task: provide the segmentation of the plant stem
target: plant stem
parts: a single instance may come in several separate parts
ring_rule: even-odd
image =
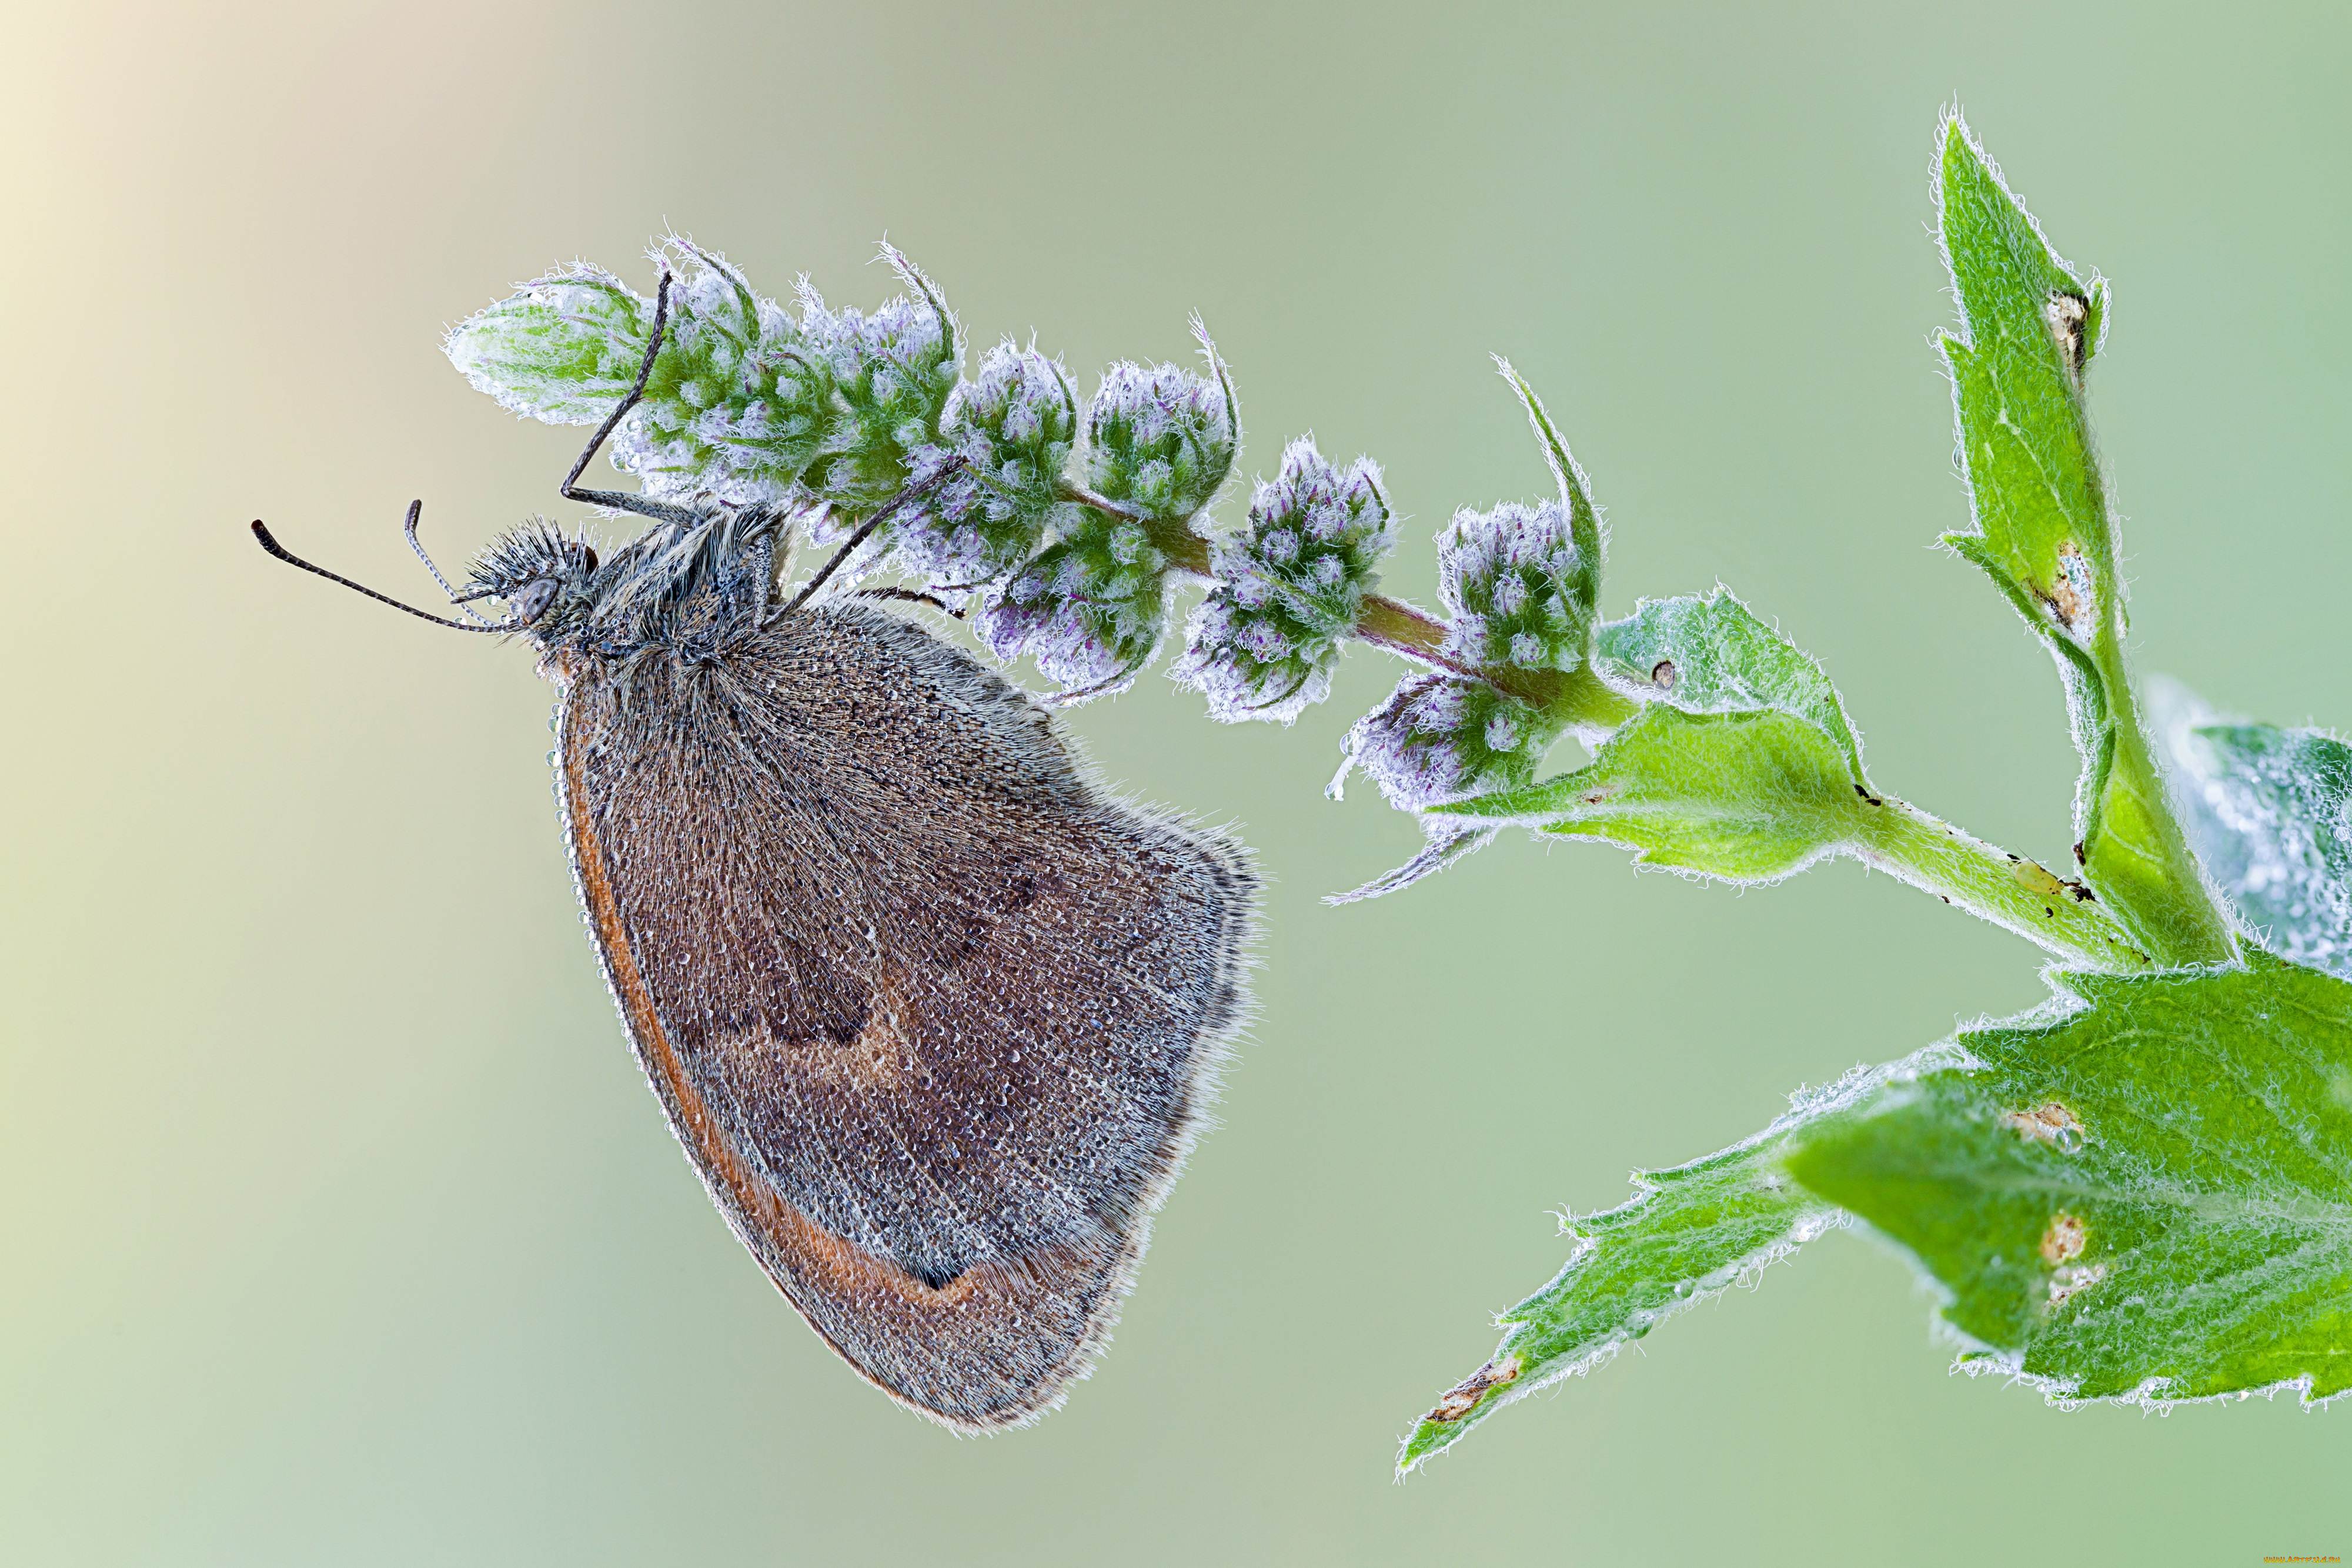
[[[1864,862],[2028,939],[2071,964],[2100,970],[2132,973],[2156,966],[2086,887],[2005,852],[1897,799],[1856,795],[1847,848]],[[1385,595],[1367,594],[1352,631],[1362,641],[1433,669],[1486,683],[1589,732],[1613,730],[1640,712],[1640,704],[1607,686],[1587,665],[1570,673],[1473,665],[1445,652],[1447,622],[1413,605]],[[2204,889],[2157,783],[2152,797],[2144,783],[2157,779],[2121,671],[2116,671],[2109,688],[2126,695],[2116,715],[2118,774],[2129,781],[2134,803],[2157,802],[2148,825],[2175,851],[2201,902]],[[1063,497],[1097,511],[1139,523],[1172,569],[1214,579],[1210,541],[1192,530],[1190,520],[1141,517],[1084,488],[1065,483]],[[2207,901],[2219,936],[2226,942],[2227,929]]]
[[[1852,852],[1866,863],[2021,936],[2074,964],[2099,970],[2135,973],[2156,966],[2081,883],[2064,881],[2036,863],[2010,855],[1894,797],[1876,799],[1857,799]]]
[[[2113,850],[2132,852],[2127,856],[2102,855],[2103,881],[2120,897],[2127,897],[2145,940],[2168,966],[2231,963],[2238,956],[2228,917],[2215,903],[2174,812],[2151,753],[2136,692],[2120,653],[2118,635],[2111,630],[2094,653],[2106,685],[2115,748],[2103,804],[2105,838]]]
[[[1203,579],[1214,580],[1210,540],[1192,531],[1186,520],[1150,518],[1141,520],[1150,541],[1168,559],[1171,567]]]
[[[1433,668],[1480,681],[1559,717],[1582,732],[1611,730],[1634,716],[1639,705],[1611,689],[1586,667],[1570,673],[1470,664],[1444,652],[1447,623],[1407,602],[1381,594],[1367,594],[1352,632],[1358,639]],[[1213,582],[1215,579],[1210,541],[1192,530],[1190,520],[1140,517],[1079,486],[1064,482],[1062,497],[1108,516],[1138,522],[1171,568]]]
[[[1446,623],[1404,601],[1376,594],[1366,596],[1353,632],[1360,640],[1431,666],[1485,682],[1566,721],[1580,732],[1606,731],[1623,724],[1639,711],[1639,705],[1607,686],[1586,665],[1569,673],[1468,664],[1443,652]]]
[[[1500,685],[1495,676],[1505,672],[1485,672],[1442,651],[1447,630],[1445,622],[1411,604],[1381,594],[1366,594],[1352,633],[1361,641],[1433,668]],[[1541,702],[1551,694],[1546,693],[1531,699]]]

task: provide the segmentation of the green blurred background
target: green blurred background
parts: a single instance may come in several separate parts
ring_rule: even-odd
[[[1928,545],[1965,516],[1931,333],[1951,312],[1926,224],[1936,111],[1956,94],[2063,254],[2114,278],[2117,306],[2094,394],[2131,548],[2138,660],[2258,716],[2352,726],[2347,577],[2344,9],[2173,5],[1290,7],[406,4],[27,6],[9,26],[7,328],[6,1025],[0,1110],[0,1558],[20,1563],[780,1562],[2231,1562],[2352,1549],[2352,1427],[2280,1400],[2149,1417],[1954,1377],[1904,1264],[1841,1234],[1597,1374],[1515,1409],[1405,1487],[1388,1478],[1395,1436],[1492,1345],[1486,1316],[1547,1279],[1565,1252],[1547,1210],[1616,1204],[1629,1166],[1685,1160],[1759,1126],[1791,1090],[2036,1000],[2036,953],[1848,862],[1748,894],[1633,873],[1616,851],[1507,842],[1402,898],[1336,911],[1317,901],[1401,860],[1415,835],[1374,797],[1325,802],[1338,736],[1395,674],[1366,653],[1297,729],[1214,727],[1159,677],[1074,722],[1103,771],[1134,791],[1242,824],[1274,879],[1257,1023],[1099,1374],[1038,1430],[960,1442],[860,1386],[781,1302],[706,1202],[630,1061],[579,925],[544,772],[549,699],[523,652],[440,634],[266,561],[246,521],[373,584],[429,599],[397,528],[414,495],[445,561],[553,499],[579,433],[515,423],[449,371],[437,334],[520,278],[580,254],[651,281],[640,247],[667,224],[723,248],[776,295],[804,269],[839,303],[891,292],[869,257],[886,233],[940,278],[979,341],[1034,329],[1086,382],[1110,357],[1181,357],[1198,308],[1236,368],[1257,474],[1296,432],[1382,460],[1409,519],[1389,587],[1432,602],[1430,536],[1455,506],[1540,493],[1543,465],[1486,353],[1507,350],[1561,415],[1615,528],[1607,607],[1727,581],[1827,663],[1889,787],[2017,852],[2064,862],[2073,767],[2049,663],[1974,573]]]

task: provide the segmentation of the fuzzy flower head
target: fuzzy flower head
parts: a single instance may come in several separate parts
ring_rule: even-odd
[[[896,298],[867,315],[853,308],[833,312],[804,280],[798,292],[810,353],[830,380],[833,405],[828,426],[803,482],[833,512],[821,538],[836,535],[888,501],[915,476],[920,452],[942,444],[940,426],[945,408],[961,375],[960,329],[928,279],[898,253],[886,246],[884,254],[916,296]]]
[[[1291,723],[1305,707],[1326,698],[1342,640],[1356,623],[1365,595],[1378,583],[1377,562],[1394,540],[1376,465],[1362,458],[1343,474],[1322,457],[1309,436],[1290,444],[1275,480],[1256,488],[1246,526],[1215,546],[1216,586],[1194,612],[1187,629],[1187,652],[1171,674],[1178,684],[1202,691],[1214,718],[1226,723],[1255,718]]]
[[[581,263],[518,286],[518,292],[449,330],[444,352],[474,386],[516,413],[556,423],[596,423],[607,416],[633,385],[650,332],[652,304],[602,268]]]
[[[1066,510],[1059,495],[1076,428],[1076,401],[1066,372],[1058,362],[1006,340],[989,351],[973,381],[959,384],[948,401],[940,421],[940,445],[917,454],[914,477],[923,479],[951,456],[963,464],[898,530],[899,568],[937,588],[968,588],[1003,576],[1035,553],[1048,525]]]
[[[1067,695],[1096,695],[1124,689],[1155,653],[1164,630],[1169,586],[1168,562],[1139,521],[1076,507],[1055,544],[1015,570],[978,615],[977,632],[1001,658],[1033,657],[1041,674],[1062,686]]]
[[[702,496],[739,505],[788,499],[820,446],[830,411],[831,377],[813,357],[802,329],[780,305],[755,295],[741,273],[719,256],[675,236],[656,248],[655,257],[673,271],[669,322],[643,401],[614,434],[614,465],[642,476],[648,490],[667,496]]]
[[[1569,513],[1561,503],[1553,499],[1533,507],[1507,503],[1486,514],[1461,510],[1438,538],[1440,592],[1452,620],[1444,652],[1470,664],[1569,672],[1578,667],[1588,651],[1597,586],[1597,564],[1585,561],[1571,541]]]
[[[782,308],[754,294],[740,273],[718,254],[673,236],[656,247],[654,256],[674,274],[667,324],[643,399],[614,434],[610,456],[616,469],[638,475],[654,495],[746,504],[788,498],[821,444],[832,413],[830,374],[811,355],[802,329]],[[552,423],[596,423],[611,413],[634,383],[652,331],[655,305],[603,270],[583,265],[539,279],[451,330],[445,351],[473,383],[515,412]]]
[[[1394,807],[1417,810],[1527,784],[1562,725],[1532,706],[1474,678],[1444,674],[1417,674],[1405,677],[1384,704],[1353,726],[1343,743],[1346,759],[1328,791],[1338,799],[1350,770],[1362,767]]]
[[[1239,441],[1237,412],[1224,369],[1209,350],[1212,374],[1205,378],[1167,363],[1149,369],[1123,361],[1109,367],[1087,411],[1086,476],[1088,486],[1108,499],[1155,517],[1188,518],[1208,503],[1231,471]]]

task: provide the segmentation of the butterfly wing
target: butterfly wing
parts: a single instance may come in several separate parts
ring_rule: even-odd
[[[1235,1025],[1253,883],[1235,846],[1101,796],[1077,773],[1036,705],[960,653],[897,617],[855,606],[784,617],[717,661],[691,665],[663,657],[573,671],[562,721],[561,786],[580,890],[625,1024],[681,1142],[736,1231],[809,1323],[867,1378],[927,1415],[961,1427],[1013,1425],[1050,1409],[1101,1343],[1189,1142],[1222,1043]]]

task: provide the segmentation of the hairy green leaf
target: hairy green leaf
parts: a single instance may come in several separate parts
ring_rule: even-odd
[[[1903,1063],[1855,1073],[1824,1091],[1793,1097],[1790,1110],[1761,1133],[1730,1148],[1674,1169],[1635,1173],[1636,1197],[1615,1209],[1563,1222],[1575,1245],[1567,1263],[1548,1285],[1496,1319],[1505,1334],[1491,1359],[1448,1392],[1402,1442],[1399,1470],[1409,1471],[1507,1404],[1562,1378],[1591,1371],[1677,1312],[1753,1277],[1822,1231],[1846,1222],[1838,1208],[1805,1192],[1778,1169],[1778,1162],[1807,1128],[1894,1083],[1957,1059],[1948,1048],[1936,1048]]]
[[[2149,685],[2150,717],[2190,843],[2206,871],[2272,951],[2300,963],[2352,978],[2352,747],[2326,732],[2220,719],[2178,682],[2157,681]]]
[[[1596,508],[1591,500],[1589,480],[1538,395],[1506,358],[1496,357],[1497,370],[1520,400],[1541,446],[1568,515],[1573,565],[1565,587],[1586,625],[1594,622],[1604,561],[1605,542]]]
[[[1639,863],[1748,883],[1779,880],[1832,854],[1848,854],[2018,933],[2073,963],[2114,969],[2147,968],[2150,960],[2084,887],[1979,841],[1899,800],[1876,793],[1862,771],[1860,742],[1820,665],[1760,622],[1725,590],[1708,595],[1643,603],[1633,617],[1600,628],[1595,662],[1604,681],[1648,698],[1646,706],[1608,737],[1587,767],[1564,776],[1428,810],[1433,848],[1408,869],[1417,874],[1471,846],[1454,839],[1475,821],[1511,822],[1551,836],[1598,840],[1639,851]]]
[[[1941,238],[1962,312],[1963,336],[1944,338],[1941,346],[1953,372],[1964,459],[1974,495],[1982,566],[2000,580],[2025,587],[2042,610],[2042,623],[2087,649],[2117,610],[2113,570],[2115,543],[2082,402],[2082,381],[2105,314],[2105,284],[2058,259],[1957,118],[1946,129],[1939,190]]]
[[[1861,807],[1843,751],[1816,727],[1771,710],[1696,715],[1654,704],[1616,732],[1585,768],[1525,789],[1504,791],[1439,809],[1445,814],[1519,821],[1550,835],[1597,839],[1638,850],[1643,862],[1746,883],[1777,879],[1801,870],[1853,836],[1853,818]]]
[[[1596,667],[1608,683],[1645,699],[1647,706],[1613,733],[1585,768],[1534,785],[1487,795],[1446,808],[1453,814],[1514,821],[1553,835],[1597,839],[1639,850],[1643,862],[1747,883],[1788,876],[1860,835],[1859,815],[1875,804],[1861,770],[1860,747],[1833,687],[1817,664],[1719,587],[1713,594],[1642,602],[1633,616],[1597,629]]]
[[[1946,536],[1946,543],[1983,570],[2049,645],[2057,662],[2084,766],[2076,797],[2076,833],[2086,879],[2151,955],[2166,964],[2227,961],[2233,949],[2226,920],[2207,894],[2166,799],[2136,712],[2120,651],[2124,619],[2116,538],[2092,444],[2083,381],[2105,324],[2105,284],[2060,260],[1956,116],[1945,129],[1939,178],[1940,236],[1962,311],[1963,332],[1941,342],[1951,372],[1961,461],[1968,478],[1976,531]]]
[[[1709,593],[1641,602],[1632,617],[1600,626],[1595,643],[1604,675],[1637,695],[1692,715],[1778,711],[1805,722],[1830,740],[1844,757],[1851,782],[1867,787],[1859,745],[1837,693],[1818,663],[1759,620],[1726,588]]]
[[[1444,1396],[1405,1440],[1399,1466],[1409,1470],[1508,1402],[1557,1379],[1591,1369],[1681,1309],[1749,1277],[1817,1234],[1858,1217],[1905,1249],[1944,1294],[1943,1318],[1964,1340],[1963,1366],[2023,1377],[2060,1402],[2114,1397],[2151,1406],[2294,1387],[2309,1401],[2352,1389],[2352,984],[2253,950],[2241,967],[2137,975],[2068,974],[2052,1004],[2021,1019],[1980,1028],[1809,1096],[1749,1141],[1674,1170],[1639,1174],[1633,1201],[1567,1226],[1577,1244],[1558,1277],[1496,1320],[1506,1333],[1492,1358]]]
[[[2242,967],[2135,976],[2067,975],[2064,993],[2037,1016],[1962,1033],[1956,1043],[1971,1060],[1892,1087],[1858,1112],[1806,1131],[1782,1166],[1810,1193],[1853,1213],[1904,1247],[1948,1296],[1941,1315],[1969,1344],[1964,1365],[2024,1376],[2061,1401],[2108,1397],[2151,1405],[2294,1386],[2310,1401],[2352,1388],[2352,984],[2252,950]]]

